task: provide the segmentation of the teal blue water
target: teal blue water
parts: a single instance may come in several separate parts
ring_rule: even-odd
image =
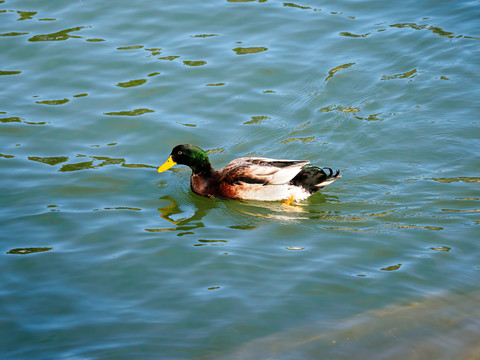
[[[0,1],[0,349],[1,359],[346,359],[474,359],[480,352],[480,291],[480,132],[479,128],[480,1],[310,1],[292,2],[232,0],[228,1],[5,1]],[[176,144],[190,143],[207,150],[214,166],[220,168],[236,157],[247,156],[300,159],[341,170],[343,177],[314,196],[288,209],[279,202],[238,201],[202,198],[189,190],[189,168],[178,166],[160,175],[156,171]]]

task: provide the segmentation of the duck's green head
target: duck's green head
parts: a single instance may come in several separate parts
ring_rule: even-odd
[[[175,146],[166,162],[158,168],[158,173],[163,172],[174,166],[178,164],[185,165],[189,166],[192,169],[193,173],[198,173],[211,170],[211,167],[209,159],[205,151],[197,147],[192,145],[185,144]]]

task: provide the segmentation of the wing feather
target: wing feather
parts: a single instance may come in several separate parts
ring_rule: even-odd
[[[286,184],[298,174],[303,166],[309,163],[309,161],[293,160],[281,160],[265,158],[238,158],[226,165],[221,171],[223,180],[231,184],[248,183],[257,183],[265,185],[273,185]]]

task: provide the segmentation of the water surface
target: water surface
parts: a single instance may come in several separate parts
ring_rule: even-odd
[[[0,236],[2,357],[9,359],[315,359],[319,358],[420,359],[474,358],[478,352],[479,320],[479,182],[479,1],[410,1],[394,4],[377,1],[300,2],[254,1],[110,2],[16,1],[0,1]],[[160,175],[155,171],[178,143],[192,143],[207,150],[215,168],[239,156],[257,156],[300,159],[342,170],[343,178],[288,211],[279,203],[206,199],[189,190],[189,169],[180,166]]]

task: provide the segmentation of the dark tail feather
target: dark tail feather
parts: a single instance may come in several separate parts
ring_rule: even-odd
[[[322,170],[326,176],[326,178],[322,179],[322,181],[317,184],[314,185],[317,186],[315,187],[322,188],[330,184],[341,177],[339,169],[334,172],[331,168],[324,167]]]
[[[303,166],[301,171],[289,182],[293,185],[302,187],[312,194],[316,192],[320,189],[328,185],[340,177],[340,171],[337,170],[336,172],[329,168],[321,168],[315,165],[308,164],[308,165]]]

